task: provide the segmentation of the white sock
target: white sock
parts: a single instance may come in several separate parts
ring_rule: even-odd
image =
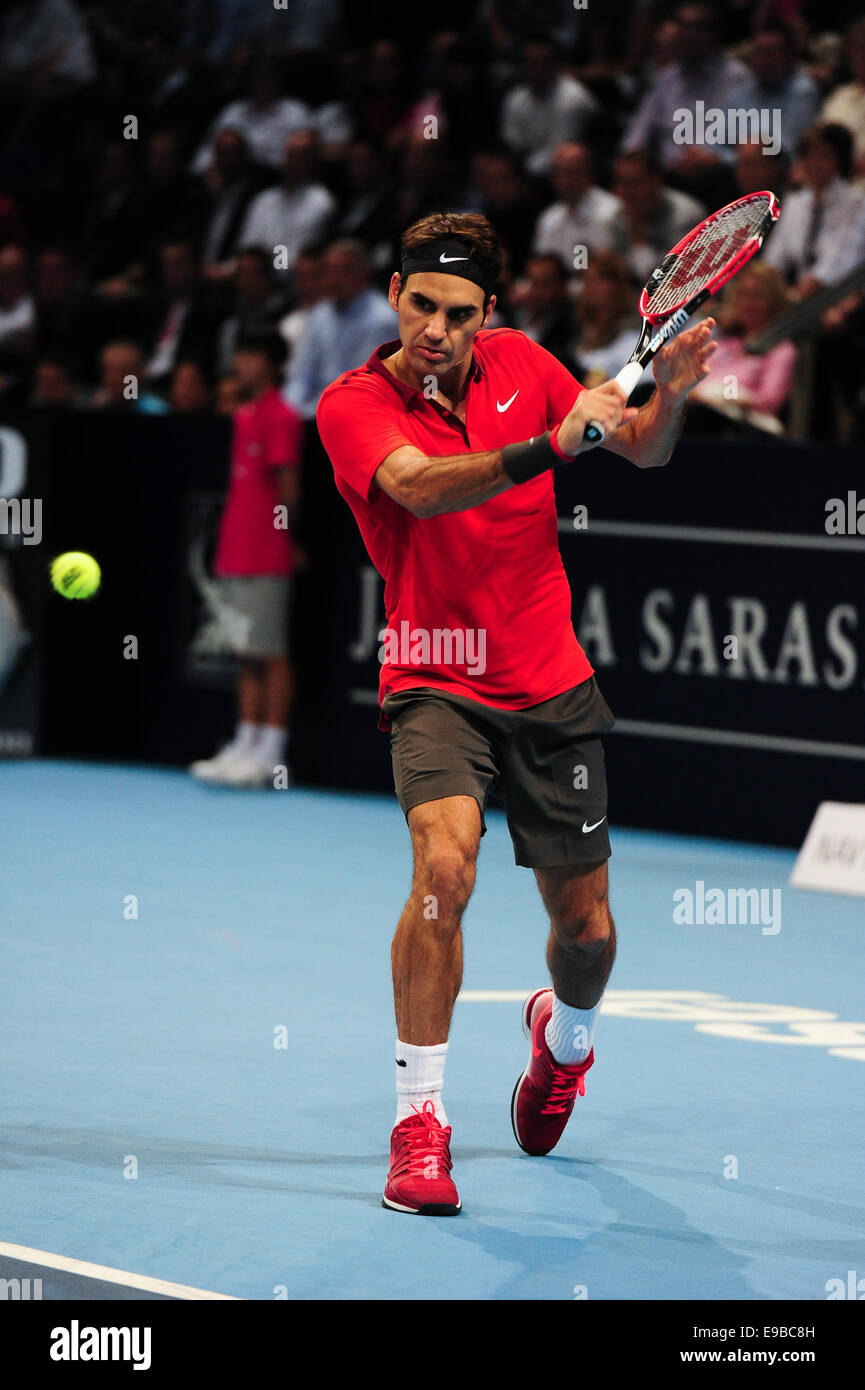
[[[597,1018],[600,1011],[601,1001],[593,1008],[585,1010],[569,1006],[561,1001],[554,993],[552,1013],[545,1030],[546,1041],[556,1061],[563,1065],[574,1065],[585,1061],[591,1051]]]
[[[283,726],[263,725],[258,727],[258,737],[254,752],[255,758],[269,768],[284,762],[287,739],[287,729]]]
[[[256,745],[260,729],[256,723],[242,721],[237,724],[234,738],[231,745],[234,751],[244,754],[251,754]]]
[[[417,1046],[404,1043],[398,1039],[396,1045],[396,1079],[397,1101],[396,1124],[416,1113],[413,1104],[419,1111],[427,1099],[434,1103],[436,1117],[444,1127],[448,1124],[442,1097],[443,1077],[448,1046],[447,1042],[430,1046]]]

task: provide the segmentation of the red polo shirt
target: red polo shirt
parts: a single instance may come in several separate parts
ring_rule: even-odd
[[[430,457],[489,451],[545,433],[564,418],[583,388],[553,356],[518,330],[502,328],[477,332],[467,387],[465,424],[441,404],[397,379],[380,360],[399,350],[399,340],[380,346],[363,366],[344,373],[323,391],[316,414],[319,432],[334,469],[336,485],[354,513],[371,560],[384,579],[387,626],[380,638],[380,700],[390,693],[422,685],[446,690],[497,708],[523,710],[587,680],[593,670],[574,633],[571,618],[571,595],[559,552],[555,498],[551,470],[468,510],[419,519],[388,496],[373,480],[378,466],[396,448],[411,444]]]

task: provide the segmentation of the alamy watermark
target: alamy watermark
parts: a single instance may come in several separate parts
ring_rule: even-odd
[[[378,655],[381,664],[407,666],[464,666],[468,674],[481,675],[486,671],[486,629],[438,629],[414,628],[404,619],[399,626],[399,631],[388,626],[377,634],[381,645]]]
[[[10,499],[0,497],[0,535],[20,536],[23,545],[39,545],[42,539],[42,499],[35,499],[14,497]]]
[[[16,1278],[0,1278],[0,1302],[7,1301],[19,1301],[42,1300],[43,1296],[42,1287],[43,1282],[41,1278]]]
[[[673,920],[675,924],[698,925],[761,925],[762,935],[776,935],[781,929],[781,889],[731,888],[726,891],[720,888],[706,888],[703,880],[697,880],[694,890],[680,887],[673,892]]]
[[[673,113],[674,126],[672,136],[674,143],[681,145],[731,146],[745,144],[762,144],[762,154],[768,156],[778,154],[781,148],[781,108],[728,108],[706,107],[705,101],[697,100],[693,110],[689,108],[677,108]]]

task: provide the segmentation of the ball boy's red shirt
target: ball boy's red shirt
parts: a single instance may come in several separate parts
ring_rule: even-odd
[[[319,433],[333,466],[337,487],[353,511],[372,562],[385,581],[387,628],[382,636],[379,697],[418,685],[438,688],[502,709],[525,709],[585,681],[594,672],[571,626],[571,593],[560,556],[552,471],[466,510],[419,519],[388,496],[373,480],[384,457],[408,443],[432,457],[487,451],[542,434],[563,420],[583,388],[558,360],[520,331],[504,328],[477,332],[467,390],[465,423],[436,401],[397,379],[381,361],[399,349],[398,340],[379,347],[364,365],[344,373],[323,392],[317,411]]]
[[[219,576],[291,575],[294,568],[294,549],[290,531],[275,524],[275,507],[281,502],[275,473],[281,466],[299,467],[303,421],[299,414],[283,400],[278,389],[273,388],[234,411],[231,469],[228,495],[222,516],[214,570]]]

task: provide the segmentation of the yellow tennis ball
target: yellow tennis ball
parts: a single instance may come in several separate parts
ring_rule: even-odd
[[[64,597],[72,599],[86,599],[92,597],[98,590],[101,579],[101,572],[97,561],[89,554],[82,552],[67,552],[52,560],[50,573],[52,584],[55,590]]]

